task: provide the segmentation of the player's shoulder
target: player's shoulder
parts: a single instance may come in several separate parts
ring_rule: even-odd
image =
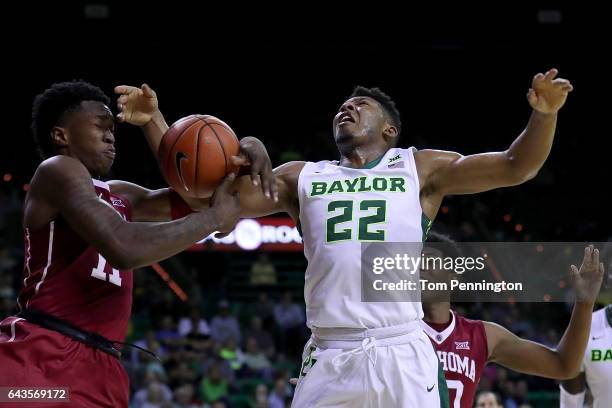
[[[55,194],[62,194],[63,190],[79,183],[87,183],[91,184],[91,175],[83,164],[78,160],[68,156],[62,155],[57,155],[44,160],[37,168],[30,183],[30,192],[36,194],[39,192],[45,192]]]
[[[34,175],[33,182],[38,178],[50,179],[60,179],[78,176],[86,176],[90,178],[88,171],[80,161],[71,157],[63,155],[58,155],[45,159],[37,168]]]
[[[277,177],[297,177],[304,167],[308,162],[304,161],[290,161],[279,166],[274,169],[274,172]]]
[[[463,328],[484,328],[485,322],[481,320],[468,318],[456,312],[453,312],[454,315],[456,320],[456,326]]]

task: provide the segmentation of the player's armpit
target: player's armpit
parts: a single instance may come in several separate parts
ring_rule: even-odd
[[[435,150],[420,150],[415,155],[421,186],[421,191],[425,196],[435,194],[444,195],[477,193],[497,188],[518,185],[534,177],[537,172],[527,172],[518,167],[507,151],[483,153],[465,156],[455,152]]]
[[[586,387],[585,388],[586,381],[584,372],[582,372],[574,378],[567,380],[562,381],[561,384],[564,390],[571,394],[578,394],[584,391]]]
[[[150,190],[136,184],[119,180],[113,180],[108,182],[112,193],[120,196],[128,201],[131,207],[133,221],[171,221],[171,208],[169,196],[170,190],[166,188],[155,190]]]
[[[522,373],[560,380],[571,378],[576,375],[576,371],[568,367],[564,363],[558,352],[538,343],[521,338],[499,325],[489,322],[483,322],[485,327],[489,349],[489,356],[488,361],[493,362]]]

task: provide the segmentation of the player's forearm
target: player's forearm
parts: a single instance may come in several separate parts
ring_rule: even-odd
[[[151,121],[141,127],[144,133],[148,143],[154,155],[157,157],[158,150],[163,136],[168,129],[169,128],[162,113],[158,110],[152,117]]]
[[[186,249],[198,241],[216,231],[219,227],[218,218],[215,214],[215,210],[211,208],[191,214],[183,218],[169,222],[152,223],[146,222],[123,223],[117,227],[115,236],[120,237],[117,248],[109,262],[120,269],[130,269],[149,265],[172,256]]]
[[[543,165],[547,158],[551,150],[555,132],[557,119],[557,114],[544,114],[534,110],[525,129],[512,144],[506,153],[511,163],[511,170],[521,179],[525,181],[534,177]]]
[[[576,302],[573,309],[569,324],[558,346],[556,351],[562,366],[565,379],[573,378],[580,372],[580,368],[585,349],[587,345],[589,336],[592,317],[593,303],[589,302]]]

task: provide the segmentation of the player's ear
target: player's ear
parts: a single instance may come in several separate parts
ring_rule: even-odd
[[[397,128],[395,126],[388,124],[386,124],[384,130],[383,129],[383,134],[389,145],[395,146],[397,144],[398,132]]]
[[[67,147],[68,143],[68,137],[66,129],[62,127],[56,126],[52,128],[51,133],[51,137],[54,144],[56,146],[60,148],[65,147]]]

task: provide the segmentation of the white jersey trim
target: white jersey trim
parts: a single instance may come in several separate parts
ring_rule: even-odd
[[[11,336],[8,342],[12,342],[15,340],[16,334],[15,324],[19,321],[21,320],[25,320],[22,318],[15,318],[11,324]]]
[[[449,326],[441,332],[435,330],[425,322],[422,320],[420,320],[421,326],[423,330],[430,338],[432,340],[438,345],[442,343],[451,335],[454,330],[456,323],[455,314],[451,311],[451,322]]]
[[[39,292],[40,288],[46,277],[48,269],[51,264],[52,260],[53,245],[54,231],[54,227],[55,221],[51,221],[50,224],[49,242],[48,251],[48,256],[47,263],[44,269],[40,282],[37,283],[35,287],[35,291],[34,295],[30,298],[26,304],[26,308],[28,306],[31,299]]]
[[[96,179],[92,179],[94,186],[102,188],[110,192],[110,187],[108,183]]]

